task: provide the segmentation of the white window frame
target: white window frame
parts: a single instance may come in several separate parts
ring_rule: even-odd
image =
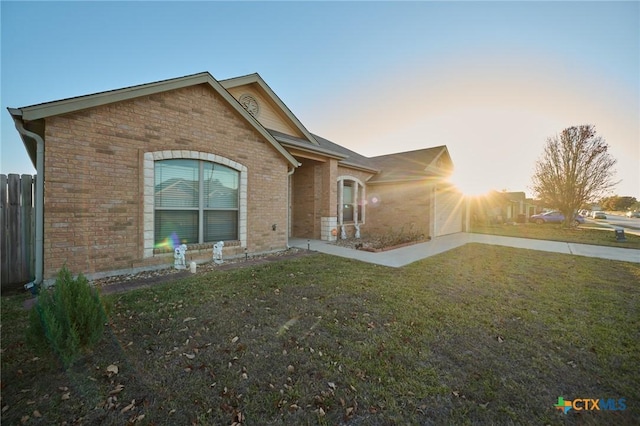
[[[246,247],[247,241],[247,193],[248,171],[247,167],[237,162],[220,155],[196,151],[184,150],[164,150],[166,151],[145,152],[143,162],[144,187],[143,206],[143,242],[144,258],[154,257],[155,234],[154,230],[155,224],[154,220],[155,202],[154,190],[155,182],[155,161],[175,159],[192,159],[222,164],[240,173],[239,189],[238,235],[241,247]]]
[[[366,190],[362,181],[353,176],[342,176],[337,179],[338,188],[338,192],[337,196],[338,200],[337,204],[339,207],[337,212],[338,216],[338,225],[341,226],[345,224],[343,217],[344,193],[344,185],[345,181],[349,181],[353,182],[354,213],[354,217],[360,219],[359,221],[347,222],[346,224],[356,224],[354,223],[364,224],[366,218],[365,214],[366,210]]]

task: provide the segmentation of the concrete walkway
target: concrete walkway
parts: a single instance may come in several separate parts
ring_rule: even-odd
[[[301,239],[289,239],[289,246],[307,249],[333,255],[391,267],[401,267],[414,262],[455,248],[470,243],[477,243],[503,246],[592,257],[629,262],[640,263],[640,250],[633,249],[540,240],[469,233],[458,233],[436,238],[431,241],[377,253],[351,249],[335,245],[325,241]]]

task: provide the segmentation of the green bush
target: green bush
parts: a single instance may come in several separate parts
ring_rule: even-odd
[[[102,336],[106,319],[106,315],[98,292],[90,286],[86,278],[81,273],[75,280],[65,265],[59,272],[53,288],[43,289],[39,292],[38,299],[31,312],[28,340],[35,345],[40,346],[44,343],[48,344],[60,358],[64,366],[68,367],[82,352],[96,344]]]

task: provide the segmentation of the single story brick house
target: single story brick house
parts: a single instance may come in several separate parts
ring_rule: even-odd
[[[173,246],[187,243],[187,261],[211,259],[213,243],[224,240],[224,256],[255,254],[286,249],[290,237],[335,240],[344,232],[352,237],[357,223],[363,235],[410,229],[433,238],[463,230],[462,196],[446,181],[454,166],[445,146],[368,158],[309,132],[258,74],[218,81],[209,72],[9,110],[37,172],[36,201],[36,283],[51,279],[65,263],[73,273],[82,272],[90,278],[164,267],[173,263]]]

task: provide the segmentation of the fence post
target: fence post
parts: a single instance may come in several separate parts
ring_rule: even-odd
[[[21,267],[21,281],[32,281],[34,278],[34,270],[31,266],[34,261],[32,254],[34,245],[33,242],[34,230],[32,227],[33,203],[32,191],[33,189],[33,176],[24,174],[21,177],[21,226],[22,224],[21,235],[22,245],[21,254],[23,259]]]
[[[33,190],[34,177],[30,175],[9,174],[0,176],[0,288],[7,289],[33,280],[35,273],[35,240]]]
[[[9,279],[7,255],[7,245],[8,223],[7,204],[8,200],[7,195],[7,175],[0,175],[0,281],[3,287],[9,283]]]
[[[17,174],[8,174],[8,188],[9,204],[8,208],[9,220],[9,228],[7,244],[8,256],[9,283],[15,283],[20,282],[21,278],[20,274],[21,266],[23,261],[22,254],[22,222],[20,201],[20,176]]]

